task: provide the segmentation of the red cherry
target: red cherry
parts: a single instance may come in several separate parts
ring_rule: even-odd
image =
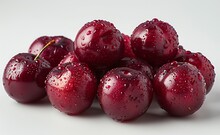
[[[177,53],[178,41],[178,36],[174,28],[169,24],[165,22],[157,20],[158,19],[154,19],[151,21],[147,21],[139,25],[133,32],[131,36],[131,46],[133,50],[135,55],[140,58],[145,60],[154,67],[159,67],[164,64],[172,60],[173,60]]]
[[[128,57],[135,58],[135,55],[131,47],[130,41],[130,37],[128,35],[122,34],[124,41],[124,50],[123,57]]]
[[[181,57],[185,55],[186,51],[183,47],[182,45],[179,45],[177,49],[178,49],[177,54],[175,58]]]
[[[64,58],[65,55],[72,51],[73,51],[73,41],[65,37],[61,36],[57,36],[51,37],[47,36],[43,36],[38,38],[30,45],[28,52],[33,54],[36,55],[40,53],[40,57],[43,58],[51,63],[51,66],[54,67],[58,65],[60,61]],[[40,52],[50,41],[51,43],[52,44],[48,47],[41,53]],[[52,41],[54,42],[51,42]]]
[[[194,66],[188,63],[184,62],[175,62],[177,61],[170,63],[164,65],[159,69],[154,78],[154,88],[159,105],[170,114],[176,116],[186,116],[192,114],[198,110],[201,106],[202,105],[205,98],[205,93],[206,91],[204,78],[203,77],[199,70]]]
[[[150,79],[143,73],[136,70],[125,67],[120,67],[122,68],[116,68],[109,71],[101,80],[98,90],[98,99],[101,106],[105,113],[108,115],[112,118],[119,121],[126,121],[134,119],[140,116],[145,113],[151,103],[153,94],[153,91]]]
[[[101,70],[111,66],[121,59],[123,54],[124,46],[124,44],[122,35],[119,30],[117,30],[113,24],[109,22],[102,20],[95,20],[93,21],[88,23],[83,26],[79,31],[75,39],[75,52],[79,59],[81,61],[86,63],[91,67],[95,69],[101,69]]]
[[[77,56],[73,50],[72,52],[70,52],[66,55],[64,57],[60,62],[59,65],[71,62],[71,63],[76,62],[80,62]]]
[[[54,107],[62,112],[72,115],[80,114],[81,113],[88,109],[91,105],[95,96],[97,89],[97,84],[95,76],[93,74],[86,64],[78,63],[66,63],[52,69],[50,73],[48,74],[46,82],[46,89],[49,99],[51,103]]]
[[[47,75],[51,69],[49,62],[43,59],[39,58],[36,61],[35,58],[36,56],[32,54],[26,53],[20,53],[16,55],[8,62],[8,63],[5,68],[3,76],[3,81],[4,87],[9,96],[18,102],[23,103],[31,103],[39,100],[45,97],[46,96],[46,92],[44,88],[45,85],[44,80],[45,80]]]
[[[195,66],[199,69],[205,80],[206,84],[206,93],[207,95],[210,91],[214,83],[215,78],[215,74],[214,67],[210,61],[203,55],[200,53],[193,53],[189,51],[186,51],[184,54],[176,58],[177,61],[183,62],[187,62]]]
[[[153,80],[154,73],[153,69],[149,64],[142,60],[134,58],[130,58],[126,57],[122,59],[121,59],[117,65],[119,67],[129,67],[129,68],[137,70],[142,72],[146,75],[152,80]]]

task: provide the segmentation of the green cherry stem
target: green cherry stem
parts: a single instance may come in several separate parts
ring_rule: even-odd
[[[40,51],[36,56],[34,59],[36,61],[38,59],[40,55],[46,48],[56,42],[54,41],[56,40],[52,40],[46,44]]]

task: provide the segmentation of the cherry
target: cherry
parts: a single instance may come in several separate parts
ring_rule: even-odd
[[[159,69],[154,78],[154,90],[156,94],[156,97],[160,106],[170,114],[176,116],[186,116],[192,114],[198,110],[201,106],[202,105],[205,98],[205,94],[206,90],[205,85],[205,81],[202,75],[198,69],[194,66],[188,63],[184,62],[179,62],[173,61],[175,62],[165,64]]]
[[[60,62],[59,65],[71,62],[71,63],[76,62],[80,62],[77,56],[73,50],[72,52],[70,52],[66,55],[64,57]]]
[[[80,63],[67,63],[58,66],[52,69],[50,73],[48,75],[46,81],[46,89],[49,99],[51,103],[54,107],[62,112],[66,113],[70,115],[75,115],[79,114],[83,112],[91,106],[97,90],[97,84],[96,79],[92,72],[88,67],[86,64]]]
[[[89,22],[82,27],[79,31],[75,39],[75,52],[81,62],[85,62],[86,63],[91,67],[95,69],[104,69],[111,66],[122,58],[123,53],[124,49],[124,43],[122,35],[119,30],[117,30],[113,24],[109,22],[102,20],[95,20],[91,22]]]
[[[130,37],[128,35],[122,34],[124,41],[124,50],[123,57],[128,57],[135,58],[135,55],[131,47],[130,41]]]
[[[130,68],[124,67],[120,67],[111,70],[102,78],[98,88],[98,99],[101,106],[105,113],[111,117],[112,118],[119,121],[126,121],[134,119],[140,116],[146,112],[152,100],[153,92],[152,85],[150,79],[143,73],[139,71]]]
[[[175,59],[178,61],[183,62],[187,62],[195,66],[199,69],[205,80],[206,84],[206,93],[207,95],[210,91],[214,83],[215,78],[215,74],[214,67],[210,61],[203,55],[200,53],[193,53],[189,51],[187,51],[182,55],[181,55]]]
[[[8,63],[5,68],[3,76],[3,81],[4,87],[8,95],[12,98],[18,102],[23,103],[31,103],[39,100],[46,96],[46,92],[44,88],[45,85],[44,80],[45,80],[47,75],[51,69],[50,64],[50,63],[43,59],[39,58],[38,59],[35,55],[28,53],[20,53],[16,55],[8,62]]]
[[[177,54],[174,60],[174,62],[176,58],[181,57],[185,55],[186,51],[183,47],[182,45],[179,45],[177,49],[178,49]]]
[[[118,64],[117,66],[120,67],[128,67],[142,72],[148,76],[152,81],[153,79],[154,73],[153,69],[149,64],[142,60],[134,58],[124,57],[126,58],[121,59]]]
[[[152,19],[154,20],[144,22],[137,27],[136,27],[131,36],[131,46],[133,50],[135,55],[140,58],[145,60],[154,67],[159,67],[164,64],[170,61],[175,57],[177,53],[178,41],[178,36],[174,28],[169,24],[165,22],[157,20],[158,19]]]
[[[134,29],[131,36],[122,33],[110,22],[103,20],[96,20],[86,23],[79,31],[76,36],[74,41],[63,36],[43,36],[38,38],[31,44],[27,53],[20,53],[14,56],[6,65],[3,76],[3,83],[5,90],[10,97],[20,103],[32,103],[38,101],[48,95],[49,100],[54,107],[60,111],[69,115],[77,115],[87,110],[91,105],[96,96],[103,111],[110,117],[115,120],[123,122],[133,120],[144,114],[148,109],[154,96],[155,96],[161,108],[165,110],[169,115],[182,117],[190,115],[199,110],[203,103],[206,95],[210,92],[215,80],[215,74],[214,67],[210,61],[200,53],[194,53],[187,51],[179,44],[177,32],[169,23],[160,20],[156,19],[148,21],[142,23]]]
[[[47,47],[41,54],[40,52],[40,57],[43,58],[51,63],[51,66],[54,67],[58,65],[59,63],[64,57],[69,52],[73,51],[73,41],[63,36],[57,36],[51,37],[47,36],[43,36],[38,38],[30,45],[28,52],[37,55],[50,41],[51,43],[50,47]],[[52,41],[54,42],[51,42]]]

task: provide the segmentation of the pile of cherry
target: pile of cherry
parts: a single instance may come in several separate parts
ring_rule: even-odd
[[[115,120],[122,121],[132,120],[144,114],[148,109],[154,97],[162,109],[163,109],[173,116],[185,116],[190,115],[197,111],[202,105],[206,96],[210,91],[213,85],[215,77],[214,67],[208,59],[200,53],[194,53],[186,50],[179,45],[177,32],[170,24],[156,19],[145,22],[136,27],[130,37],[120,32],[112,23],[102,20],[95,20],[84,25],[79,31],[74,41],[62,36],[56,36],[52,37],[44,36],[38,38],[33,42],[29,48],[28,53],[20,53],[14,56],[8,63],[5,68],[3,76],[3,85],[8,95],[19,103],[31,103],[36,102],[47,96],[54,107],[62,112],[72,115],[77,115],[87,110],[91,105],[94,99],[97,98],[102,109],[106,114]]]

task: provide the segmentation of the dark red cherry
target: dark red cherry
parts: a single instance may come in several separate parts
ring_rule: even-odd
[[[183,54],[185,55],[182,55],[176,58],[177,61],[186,62],[187,62],[195,66],[199,69],[205,80],[206,84],[206,93],[207,95],[210,91],[214,83],[215,79],[215,74],[214,67],[210,61],[205,56],[200,53],[193,53],[189,51],[187,51]]]
[[[152,100],[153,92],[152,85],[150,79],[143,73],[139,71],[130,68],[124,67],[119,67],[121,68],[116,68],[109,71],[101,80],[98,90],[98,99],[101,106],[105,113],[113,119],[120,121],[125,121],[132,120],[140,116],[145,113],[150,105]]]
[[[97,84],[96,79],[92,72],[88,67],[86,64],[78,63],[67,63],[58,66],[52,69],[50,73],[48,74],[46,82],[46,90],[50,101],[53,106],[60,111],[66,113],[70,115],[76,115],[81,113],[88,109],[91,105],[95,96],[97,89]]]
[[[79,31],[75,39],[75,52],[81,62],[85,62],[86,63],[91,67],[95,69],[104,69],[111,66],[122,58],[124,49],[124,43],[122,35],[119,30],[117,30],[113,24],[109,22],[102,20],[95,20],[91,22],[89,22],[82,27]]]
[[[70,52],[66,55],[64,57],[60,62],[59,65],[63,64],[71,62],[70,63],[76,62],[80,62],[77,56],[73,50],[72,52]]]
[[[156,97],[160,106],[170,114],[176,116],[187,116],[192,114],[196,112],[202,105],[205,98],[206,89],[205,86],[205,81],[202,75],[198,69],[194,66],[189,63],[183,62],[178,62],[174,62],[165,64],[159,69],[154,78],[154,90],[156,94]]]
[[[183,47],[182,45],[179,45],[177,49],[178,49],[177,54],[175,58],[175,59],[179,57],[183,57],[181,56],[185,55],[186,51]],[[174,59],[174,61],[175,61],[175,60]]]
[[[30,45],[28,52],[33,54],[35,55],[39,54],[42,49],[50,42],[52,44],[46,48],[40,55],[41,58],[43,58],[51,63],[51,66],[54,67],[58,65],[59,63],[64,57],[66,55],[74,49],[73,46],[73,41],[63,36],[52,36],[54,37],[48,36],[43,36],[38,38]],[[50,41],[54,41],[52,42]]]
[[[130,37],[128,35],[122,34],[124,41],[124,50],[123,57],[128,57],[135,58],[135,55],[131,47],[130,41]]]
[[[23,103],[31,103],[39,100],[46,96],[46,92],[44,88],[45,84],[44,82],[46,78],[47,75],[51,69],[49,62],[43,59],[39,58],[35,59],[36,56],[32,54],[26,53],[20,53],[16,55],[8,62],[8,63],[5,68],[3,76],[3,81],[4,87],[8,95],[12,98],[18,102]]]
[[[124,57],[126,58],[121,59],[118,64],[117,66],[120,67],[128,67],[142,72],[146,75],[152,80],[153,80],[154,72],[152,67],[146,62],[142,60],[134,58]]]
[[[174,28],[169,24],[165,22],[157,20],[158,19],[152,19],[154,20],[144,22],[137,27],[136,27],[131,36],[131,46],[133,50],[135,55],[140,58],[145,60],[154,67],[159,67],[164,64],[168,62],[173,60],[177,53],[178,44],[178,36]]]

